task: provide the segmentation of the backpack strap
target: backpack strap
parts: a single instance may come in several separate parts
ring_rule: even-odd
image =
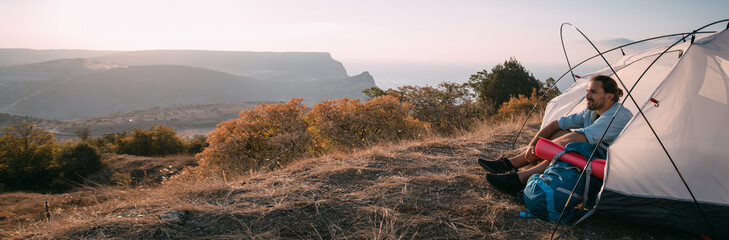
[[[555,190],[563,193],[569,195],[571,194],[573,197],[579,199],[579,200],[583,200],[584,199],[583,196],[578,196],[580,195],[570,192],[572,191],[565,188],[559,187],[558,186]]]
[[[566,151],[564,150],[560,152],[556,154],[555,154],[550,164],[550,165],[554,165],[559,159],[560,157],[566,153]]]
[[[583,192],[583,199],[586,201],[583,201],[583,209],[587,203],[586,203],[588,199],[588,195],[590,187],[591,173],[591,165],[592,161],[588,159],[586,166],[585,173],[584,175],[586,179],[585,180],[585,188]]]

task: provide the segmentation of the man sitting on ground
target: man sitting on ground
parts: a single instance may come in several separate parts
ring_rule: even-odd
[[[617,112],[620,105],[619,99],[622,95],[622,90],[618,88],[616,81],[607,76],[599,75],[591,78],[585,97],[587,101],[587,109],[553,121],[540,130],[523,153],[509,159],[502,157],[497,160],[489,160],[478,159],[479,165],[490,172],[486,177],[488,183],[498,191],[513,195],[525,188],[526,181],[532,174],[542,174],[551,163],[538,158],[535,154],[535,146],[541,136],[563,146],[571,142],[586,142],[596,145],[614,115],[617,115],[606,134],[600,146],[604,152],[624,128],[633,115],[628,109],[624,108]],[[519,168],[531,163],[535,166],[519,172]]]

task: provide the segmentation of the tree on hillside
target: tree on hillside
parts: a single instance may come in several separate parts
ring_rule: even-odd
[[[551,89],[548,88],[556,84],[556,80],[551,77],[550,77],[545,80],[545,83],[539,93],[541,97],[541,95],[547,95],[544,99],[545,103],[546,102],[560,95],[561,91],[555,86]]]
[[[90,129],[87,127],[82,127],[84,128],[79,128],[74,131],[74,132],[82,141],[86,141],[90,136]]]
[[[53,135],[49,132],[32,124],[22,123],[17,125],[6,127],[0,134],[0,181],[8,189],[17,189],[21,188],[32,189],[41,189],[46,187],[51,181],[54,156],[58,148]]]
[[[530,96],[533,90],[541,88],[542,84],[530,73],[513,57],[501,64],[497,65],[492,68],[491,73],[485,70],[479,72],[471,76],[467,84],[478,95],[479,99],[497,108],[512,97],[520,95]]]

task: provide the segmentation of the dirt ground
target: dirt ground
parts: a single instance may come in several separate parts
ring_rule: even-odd
[[[485,173],[476,162],[477,157],[496,158],[503,154],[514,154],[510,147],[517,131],[513,128],[503,129],[495,128],[451,138],[433,138],[423,141],[381,146],[346,154],[335,154],[297,162],[283,169],[229,179],[223,176],[194,181],[181,178],[156,185],[88,187],[72,193],[53,195],[14,193],[0,195],[2,208],[0,237],[14,239],[549,239],[555,225],[539,220],[519,217],[519,213],[526,210],[523,204],[514,198],[492,190],[483,177]],[[625,224],[597,215],[574,227],[560,227],[557,234],[563,234],[562,239],[695,239],[696,235],[669,229]],[[524,145],[537,129],[538,125],[531,125],[518,143]],[[51,217],[46,221],[43,204],[49,201]]]

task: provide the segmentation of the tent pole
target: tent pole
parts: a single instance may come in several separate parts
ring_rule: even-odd
[[[625,47],[636,44],[648,41],[681,35],[685,42],[685,35],[691,33],[677,33],[675,34],[671,34],[648,38],[619,46],[605,51],[597,54],[591,57],[586,59],[572,67],[559,77],[554,83],[540,98],[527,115],[513,142],[512,143],[511,148],[514,149],[519,138],[528,120],[535,111],[539,103],[543,101],[547,93],[552,90],[552,88],[556,87],[557,83],[565,77],[568,73],[572,73],[573,70],[590,60],[594,59],[602,54],[608,53],[616,50]],[[714,33],[716,31],[706,31],[702,32],[696,32],[702,34]],[[572,74],[573,78],[576,75]]]
[[[662,56],[670,49],[686,38],[684,36],[681,40],[677,41],[665,50],[649,65],[630,90],[631,91],[627,91],[627,96],[623,100],[617,111],[618,112],[622,109],[623,105],[628,98],[635,104],[639,112],[646,122],[671,162],[674,168],[684,184],[699,212],[712,234],[715,235],[715,232],[712,226],[706,217],[705,213],[696,199],[693,193],[662,142],[634,98],[631,94],[632,91],[640,80],[645,74],[655,63]],[[604,56],[588,37],[578,28],[568,23],[564,23],[561,27],[564,27],[565,24],[569,25],[579,32],[593,47],[599,54],[619,81],[623,87],[623,89],[627,89],[627,88],[616,72]],[[608,129],[617,115],[614,115],[588,159],[588,164],[585,166],[589,166],[590,159],[593,157],[597,149],[601,143]],[[725,21],[729,21],[729,19],[722,20],[712,23],[693,31],[691,35],[692,37],[692,43],[696,33],[702,29],[717,23]],[[556,224],[550,239],[552,239],[558,228],[561,220],[564,214],[564,207]],[[584,170],[583,170],[578,180],[578,184],[585,172]],[[572,194],[576,190],[577,184],[573,187]],[[568,204],[571,199],[572,195],[571,194],[567,201]]]

